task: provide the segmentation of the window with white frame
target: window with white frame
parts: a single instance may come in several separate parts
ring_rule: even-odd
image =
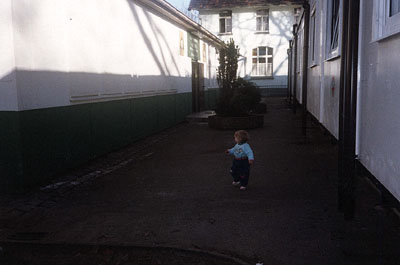
[[[263,76],[272,77],[273,75],[273,48],[267,47],[257,47],[252,50],[252,76]]]
[[[340,18],[340,12],[341,0],[328,0],[327,19],[328,19],[327,24],[327,59],[333,58],[339,55],[340,41],[340,23],[341,25]]]
[[[228,11],[224,11],[220,12],[219,17],[219,25],[220,31],[218,32],[225,34],[232,33],[232,11],[226,10]]]
[[[269,9],[262,9],[256,11],[256,31],[259,32],[269,32]]]
[[[374,0],[374,10],[373,15],[374,13],[373,28],[373,40],[376,41],[392,36],[392,35],[400,33],[400,0]]]
[[[316,64],[316,11],[315,4],[314,7],[312,9],[310,16],[310,39],[309,37],[310,43],[310,50],[309,48],[310,54],[310,65],[312,66]]]

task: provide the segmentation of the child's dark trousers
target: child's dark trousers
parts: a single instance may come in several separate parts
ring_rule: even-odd
[[[250,165],[248,159],[239,160],[235,159],[234,158],[233,163],[231,169],[231,173],[234,181],[237,182],[241,181],[240,182],[241,186],[246,187],[247,187],[249,179],[250,169]]]

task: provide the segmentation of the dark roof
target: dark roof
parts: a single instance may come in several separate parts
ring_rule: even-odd
[[[300,4],[304,3],[304,0],[191,0],[189,5],[189,9],[195,9],[197,10],[202,9],[225,8],[241,7],[262,6],[274,4],[274,5],[285,4]]]

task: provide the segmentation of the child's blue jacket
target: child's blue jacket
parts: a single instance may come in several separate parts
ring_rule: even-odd
[[[234,155],[236,159],[237,158],[246,158],[246,157],[250,160],[254,160],[254,155],[252,150],[249,144],[245,143],[241,144],[236,144],[233,148],[229,149],[229,153]]]

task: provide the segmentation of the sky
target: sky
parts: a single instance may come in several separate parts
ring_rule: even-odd
[[[191,0],[166,0],[170,3],[176,7],[176,8],[181,9],[183,8],[187,9],[189,5],[190,1]]]

